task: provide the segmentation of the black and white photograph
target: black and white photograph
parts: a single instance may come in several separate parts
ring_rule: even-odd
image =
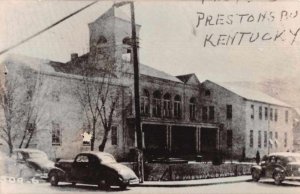
[[[1,0],[0,8],[0,194],[89,194],[96,193],[145,194],[149,193],[166,194],[291,194],[300,193],[300,0],[154,0],[150,1],[142,0]]]

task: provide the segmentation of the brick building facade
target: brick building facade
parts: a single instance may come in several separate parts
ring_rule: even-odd
[[[283,115],[282,111],[289,111],[289,106],[253,100],[248,100],[234,93],[211,82],[200,83],[195,74],[182,75],[176,77],[140,63],[140,93],[143,139],[145,154],[149,157],[172,156],[193,159],[197,153],[209,158],[218,150],[228,150],[228,145],[232,149],[230,153],[233,157],[240,157],[244,148],[247,157],[253,157],[257,150],[267,154],[266,147],[272,151],[291,149],[292,136],[290,132],[292,120],[288,114],[288,122],[282,121]],[[20,84],[25,76],[39,81],[31,82],[40,85],[38,92],[34,93],[39,109],[38,118],[35,124],[36,132],[30,146],[43,150],[52,158],[73,158],[79,151],[89,149],[89,145],[84,144],[82,134],[90,131],[90,126],[86,120],[83,109],[78,100],[78,96],[72,91],[81,86],[83,78],[82,69],[90,68],[94,72],[93,77],[99,84],[103,82],[102,77],[104,67],[113,63],[114,75],[110,83],[111,91],[115,90],[120,91],[118,105],[115,112],[112,126],[106,146],[105,151],[112,153],[119,159],[127,159],[131,149],[136,147],[136,137],[134,128],[133,81],[133,67],[131,53],[131,22],[118,10],[113,7],[89,25],[90,35],[90,52],[84,55],[71,54],[71,60],[65,63],[15,56],[7,59],[2,63],[8,71],[7,79],[11,79],[10,74],[20,79]],[[260,107],[278,110],[276,122],[257,118],[257,111]],[[274,131],[273,137],[278,132],[279,136],[277,141],[287,146],[277,148],[270,148],[269,138],[265,147],[264,137],[266,130],[269,135],[272,130]],[[103,127],[99,121],[97,128],[95,150],[103,138]],[[261,150],[256,147],[259,131],[261,131]],[[255,106],[255,119],[250,118],[252,104]],[[18,89],[30,93],[30,87],[23,87]],[[254,143],[249,142],[249,133],[253,133]],[[137,32],[139,32],[141,26],[136,24]],[[280,137],[287,137],[287,144]],[[23,95],[23,100],[27,99]]]

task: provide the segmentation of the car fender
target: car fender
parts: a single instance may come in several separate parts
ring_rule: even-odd
[[[273,175],[277,172],[280,172],[284,174],[285,176],[285,169],[282,167],[278,166],[274,168]]]
[[[58,176],[60,180],[65,180],[66,176],[66,172],[63,170],[59,168],[55,167],[56,168],[51,169],[48,174],[48,176],[49,178],[52,173],[56,173]]]
[[[256,170],[260,172],[262,171],[262,167],[258,165],[255,165],[251,167],[251,172],[254,170]]]

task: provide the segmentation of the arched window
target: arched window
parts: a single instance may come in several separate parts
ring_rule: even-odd
[[[141,110],[141,115],[146,116],[150,115],[149,114],[150,106],[150,98],[149,100],[150,95],[148,90],[144,89],[141,97],[141,108],[140,106]]]
[[[171,95],[168,93],[166,93],[163,97],[163,116],[166,117],[171,117]]]
[[[190,116],[190,120],[196,120],[196,98],[192,97],[190,100],[189,105]]]
[[[101,36],[98,38],[97,45],[99,45],[107,43],[107,39],[103,36]]]
[[[174,98],[174,117],[179,118],[181,117],[181,97],[178,95],[177,94]]]
[[[161,115],[161,93],[160,91],[156,91],[153,93],[152,108],[152,112],[154,117],[160,117]]]
[[[131,38],[127,37],[125,37],[122,42],[123,42],[123,44],[127,45],[131,45]]]

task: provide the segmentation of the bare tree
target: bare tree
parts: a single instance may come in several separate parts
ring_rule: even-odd
[[[0,108],[3,110],[4,122],[1,123],[0,128],[1,139],[8,145],[10,155],[12,154],[14,147],[22,148],[23,147],[27,148],[30,144],[36,129],[36,124],[38,116],[38,111],[39,107],[37,101],[37,96],[42,83],[40,78],[37,74],[33,74],[27,78],[24,78],[24,80],[20,81],[20,76],[15,72],[10,73],[12,74],[7,75],[2,79],[0,81]]]
[[[5,79],[0,80],[5,82],[6,83],[2,83],[1,86],[0,99],[1,107],[3,111],[3,115],[4,119],[3,123],[0,127],[1,131],[1,139],[5,141],[8,146],[9,150],[9,154],[11,155],[13,151],[14,143],[15,140],[17,135],[16,133],[13,133],[13,122],[18,113],[16,110],[16,108],[14,96],[16,92],[17,85],[17,81],[18,80],[14,79],[9,80]]]
[[[105,63],[106,65],[100,69],[96,69],[92,66],[84,67],[81,70],[81,78],[78,85],[75,89],[75,94],[79,101],[84,111],[85,116],[88,123],[91,129],[92,135],[90,143],[90,149],[94,150],[95,146],[96,134],[100,133],[99,125],[102,125],[104,131],[101,143],[99,147],[100,152],[104,150],[113,121],[113,116],[116,110],[117,105],[119,100],[119,90],[113,85],[112,80],[116,77],[113,72],[114,68],[114,64],[110,63]]]

